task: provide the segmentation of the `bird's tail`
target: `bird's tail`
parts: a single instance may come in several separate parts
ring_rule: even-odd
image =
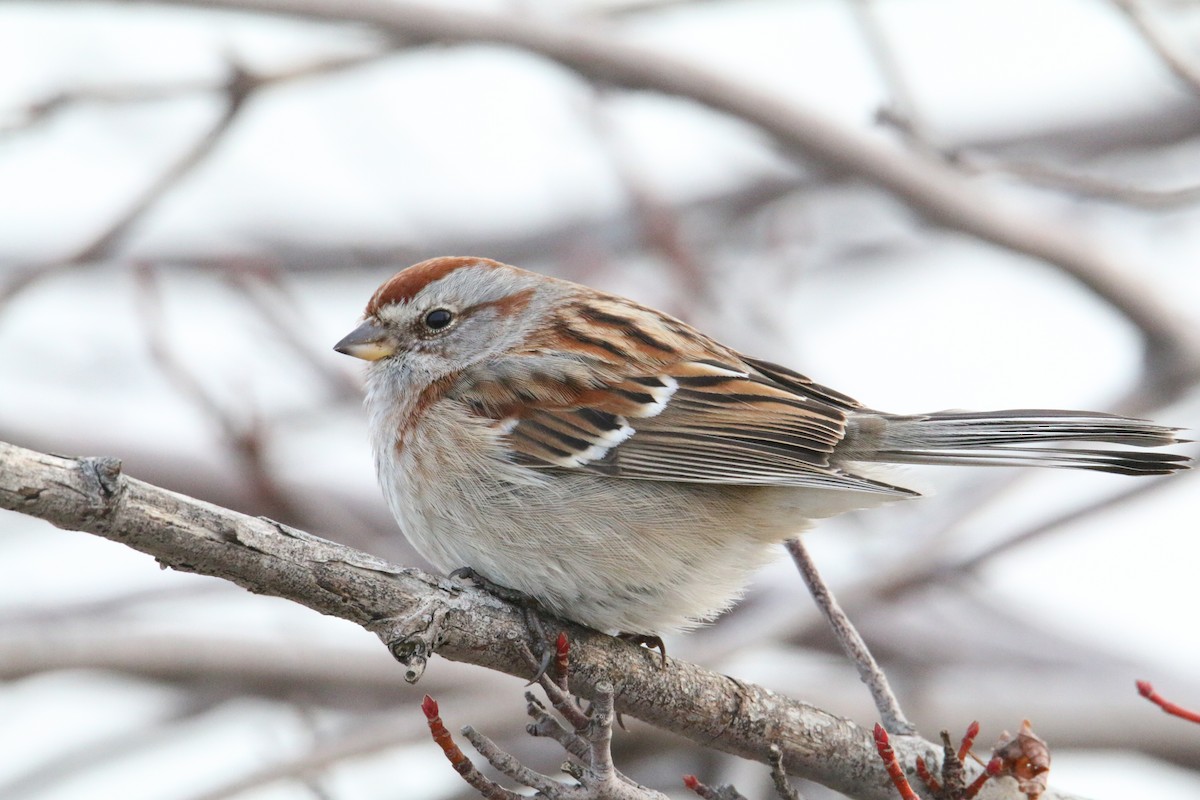
[[[1082,469],[1131,475],[1159,475],[1189,468],[1192,458],[1180,454],[1131,450],[1046,446],[1069,442],[1089,442],[1143,448],[1152,448],[1189,441],[1176,436],[1180,430],[1143,420],[1091,412],[1019,409],[988,412],[940,412],[914,416],[864,415],[847,442],[855,460],[915,464],[1052,467]]]

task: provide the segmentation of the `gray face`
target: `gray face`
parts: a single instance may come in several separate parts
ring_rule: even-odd
[[[409,296],[404,296],[402,278],[395,301],[382,303],[368,321],[386,334],[386,348],[391,354],[376,360],[373,370],[398,370],[418,375],[431,381],[493,357],[520,344],[532,326],[537,326],[548,305],[547,295],[560,288],[540,276],[509,268],[481,264],[458,268],[421,286]]]

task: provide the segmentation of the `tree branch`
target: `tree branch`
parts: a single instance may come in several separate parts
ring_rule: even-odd
[[[320,612],[355,622],[378,636],[407,668],[406,679],[415,683],[435,650],[442,656],[523,677],[530,672],[518,646],[529,636],[521,612],[486,594],[416,570],[394,566],[372,556],[262,518],[250,517],[124,476],[119,461],[112,458],[73,458],[44,454],[0,442],[0,507],[41,518],[59,527],[97,534],[151,555],[167,567],[225,578],[251,591],[289,599]],[[572,678],[575,693],[593,699],[598,685],[607,681],[615,687],[615,709],[712,748],[770,764],[772,744],[778,745],[792,774],[813,780],[862,800],[892,800],[892,785],[876,759],[870,733],[851,722],[808,705],[674,659],[664,668],[654,654],[592,630],[564,623],[572,644]],[[911,765],[918,754],[936,764],[937,747],[915,737],[905,737],[895,745],[904,763]],[[980,796],[989,800],[1017,797],[1011,785],[1001,781]],[[1052,792],[1046,800],[1066,797]]]

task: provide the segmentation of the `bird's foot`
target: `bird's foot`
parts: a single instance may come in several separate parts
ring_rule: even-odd
[[[547,630],[542,616],[547,611],[536,598],[514,589],[494,582],[470,567],[461,567],[450,573],[449,578],[469,581],[484,591],[521,609],[526,626],[531,635],[534,650],[539,658],[539,667],[528,685],[538,682],[547,671],[554,656],[555,650],[551,643],[557,638],[557,633],[552,636]]]
[[[667,656],[664,642],[658,635],[628,633],[622,632],[617,634],[618,638],[649,649],[656,649],[660,652],[661,666],[666,667]]]

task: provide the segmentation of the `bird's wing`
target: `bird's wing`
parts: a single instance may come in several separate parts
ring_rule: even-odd
[[[537,357],[493,365],[461,385],[455,394],[479,414],[495,419],[515,462],[530,467],[586,470],[618,478],[716,484],[792,486],[863,491],[901,496],[913,492],[844,471],[831,461],[832,454],[845,435],[847,416],[858,407],[856,402],[782,367],[724,351],[725,358],[659,359],[657,364],[609,359],[593,363]]]

